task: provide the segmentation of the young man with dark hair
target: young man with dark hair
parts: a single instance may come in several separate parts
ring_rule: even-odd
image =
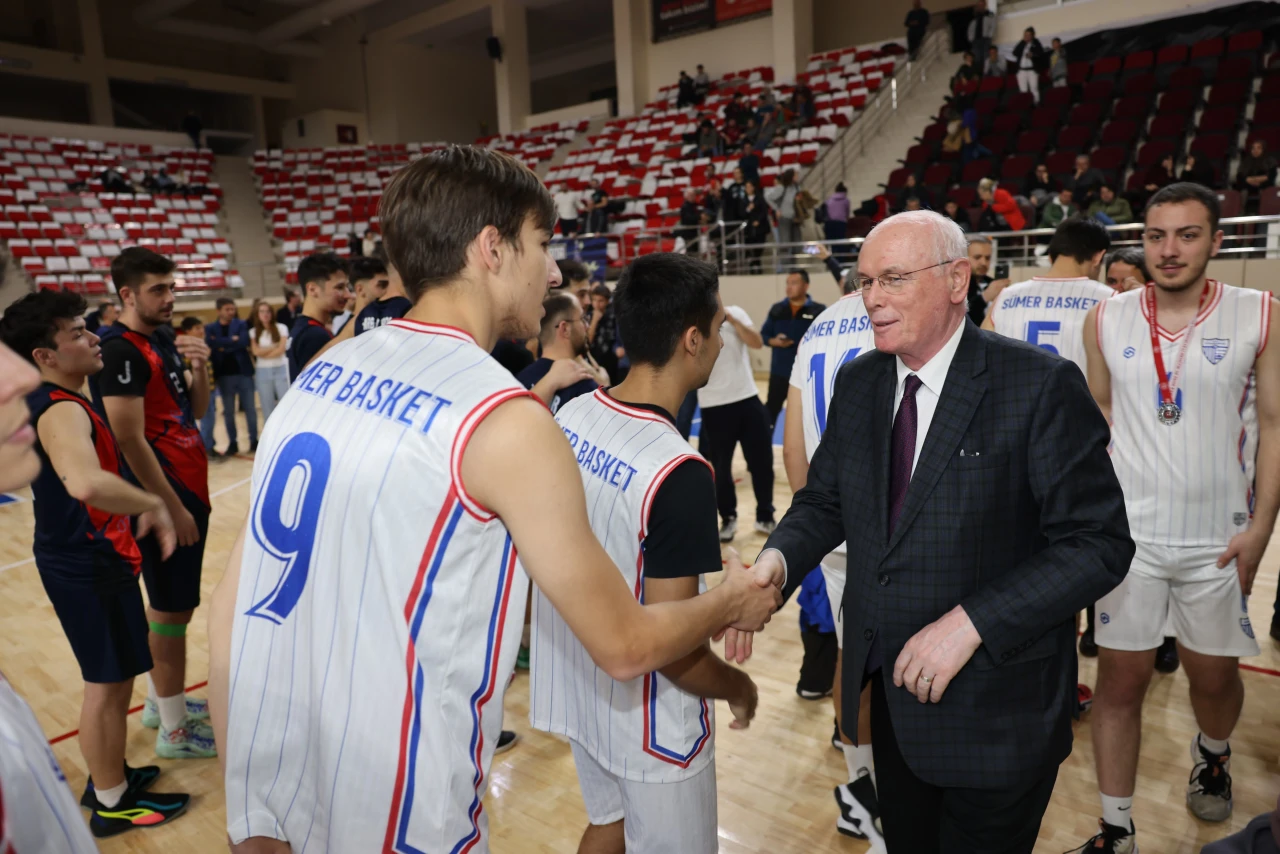
[[[154,534],[162,558],[171,554],[176,543],[173,521],[161,499],[130,484],[122,454],[108,426],[80,391],[88,377],[103,369],[98,337],[85,329],[85,299],[71,292],[43,290],[26,296],[9,306],[0,320],[0,340],[32,362],[40,372],[42,384],[27,397],[42,467],[32,486],[35,516],[34,556],[39,575],[81,669],[84,687],[78,739],[91,777],[81,802],[91,810],[90,828],[96,837],[110,836],[135,827],[157,826],[182,814],[190,798],[187,794],[144,793],[161,771],[158,767],[129,768],[125,762],[126,720],[135,677],[152,669],[147,620],[137,577],[143,565],[130,517],[138,516],[137,537]]]
[[[633,366],[620,385],[580,397],[560,409],[556,420],[578,458],[592,529],[630,589],[646,604],[696,599],[703,574],[720,571],[714,480],[710,467],[675,429],[674,414],[688,393],[706,384],[721,350],[720,329],[724,320],[715,265],[677,254],[654,254],[637,259],[621,274],[614,301],[620,329],[628,343]],[[756,687],[748,675],[721,660],[705,642],[671,665],[637,679],[621,680],[601,670],[570,632],[557,607],[540,590],[534,595],[530,717],[533,726],[569,738],[589,821],[578,851],[592,854],[667,851],[707,854],[718,851],[713,709],[708,700],[728,700],[735,730],[748,726],[756,711]]]
[[[1097,601],[1098,672],[1091,718],[1102,813],[1100,833],[1077,850],[1094,854],[1127,854],[1138,849],[1131,816],[1138,767],[1144,698],[1166,625],[1173,626],[1199,732],[1189,745],[1193,767],[1185,793],[1188,810],[1203,821],[1226,821],[1233,810],[1229,741],[1245,701],[1238,658],[1260,653],[1246,606],[1256,572],[1270,540],[1280,505],[1280,349],[1268,342],[1278,301],[1268,292],[1234,287],[1208,278],[1205,270],[1223,242],[1217,194],[1197,184],[1173,183],[1157,191],[1148,202],[1142,239],[1151,284],[1119,294],[1091,309],[1083,327],[1090,389],[1111,426],[1111,459],[1123,489],[1128,520],[1137,552],[1122,583]]]
[[[248,323],[238,317],[235,301],[227,296],[216,300],[217,318],[205,326],[206,341],[211,351],[211,360],[218,396],[222,399],[225,426],[229,443],[222,455],[230,457],[239,453],[235,416],[237,399],[245,415],[250,442],[249,453],[256,452],[258,441],[258,427],[253,384],[254,365],[248,348],[251,330]],[[213,449],[211,428],[204,437],[207,446]]]
[[[405,318],[336,347],[305,370],[281,402],[257,459],[248,522],[234,546],[210,616],[210,683],[219,735],[224,738],[229,841],[261,853],[298,850],[314,826],[326,828],[316,852],[487,850],[487,822],[481,801],[501,724],[500,711],[522,628],[527,581],[532,579],[609,677],[638,678],[689,654],[726,625],[758,630],[781,599],[732,560],[723,583],[691,601],[641,604],[591,530],[575,451],[545,407],[488,355],[498,337],[526,338],[536,332],[546,293],[560,278],[549,252],[555,205],[536,175],[510,156],[475,146],[451,146],[428,154],[394,174],[381,199],[380,222],[390,263],[400,274],[414,307]],[[626,472],[600,454],[596,476],[620,481]],[[302,792],[310,807],[291,810],[281,787]],[[296,698],[323,684],[323,701],[299,703]],[[288,717],[289,727],[255,725]]]
[[[377,258],[359,258],[352,261],[350,277],[355,291],[355,313],[352,334],[357,336],[384,325],[391,320],[403,317],[412,306],[398,277],[390,274],[385,263]]]
[[[333,253],[315,253],[301,260],[297,273],[298,281],[305,292],[301,313],[290,330],[290,343],[288,348],[289,374],[291,383],[334,337],[330,329],[333,318],[343,311],[349,298],[349,275],[347,263]]]
[[[590,352],[594,358],[606,371],[613,381],[620,381],[625,375],[625,370],[621,363],[626,354],[622,341],[617,329],[616,318],[612,304],[612,292],[607,285],[600,283],[590,288],[590,309],[584,313],[588,328],[587,340]]]
[[[786,297],[771,306],[767,317],[760,331],[766,345],[772,348],[770,373],[766,405],[769,415],[769,429],[772,436],[777,419],[786,400],[798,342],[802,339],[814,320],[827,307],[814,301],[808,296],[809,276],[806,270],[794,269],[786,277]]]
[[[163,758],[197,758],[217,755],[205,701],[186,699],[186,630],[200,599],[200,584],[210,506],[205,448],[195,424],[209,403],[208,346],[203,337],[175,336],[170,324],[174,305],[174,262],[144,247],[129,247],[112,261],[111,276],[124,306],[119,322],[101,331],[103,370],[89,381],[96,401],[118,440],[132,474],[146,491],[161,498],[174,522],[179,546],[164,560],[153,542],[143,540],[143,578],[148,591],[151,653],[154,661],[142,723],[157,728],[156,751]],[[191,366],[189,378],[185,369],[184,358]]]
[[[556,261],[561,274],[562,284],[561,288],[570,293],[579,300],[584,312],[591,308],[591,275],[586,265],[579,261],[570,259]]]
[[[516,378],[546,404],[553,415],[565,404],[578,396],[594,391],[599,385],[583,361],[588,353],[586,337],[587,330],[581,305],[576,298],[568,293],[551,294],[543,303],[544,312],[538,337],[542,355],[528,367],[517,374]]]
[[[291,330],[301,313],[302,297],[298,290],[288,287],[285,291],[285,304],[276,312],[276,320],[287,328]]]

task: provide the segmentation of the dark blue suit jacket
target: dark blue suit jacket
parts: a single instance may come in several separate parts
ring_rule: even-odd
[[[246,321],[235,317],[228,326],[227,336],[222,335],[222,324],[217,320],[205,326],[206,340],[212,352],[211,361],[216,365],[222,356],[234,355],[239,366],[241,375],[250,376],[254,375],[254,366],[250,356],[249,345],[252,333],[252,329]],[[231,340],[237,335],[240,340]]]
[[[1075,614],[1123,580],[1134,552],[1121,489],[1108,454],[1109,430],[1076,364],[1045,351],[980,329],[967,321],[892,537],[887,533],[890,453],[896,370],[895,356],[875,351],[844,365],[837,377],[824,436],[812,459],[807,482],[765,546],[781,550],[788,563],[788,596],[809,570],[842,541],[848,541],[847,580],[844,593],[843,730],[857,732],[858,695],[871,642],[878,631],[892,725],[904,759],[918,777],[935,786],[989,789],[1015,789],[1044,775],[1070,753],[1077,678]],[[984,641],[938,702],[925,704],[891,682],[893,664],[909,638],[961,604]]]

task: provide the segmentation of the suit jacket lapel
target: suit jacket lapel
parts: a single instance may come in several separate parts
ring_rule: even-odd
[[[875,529],[877,546],[884,546],[887,540],[888,514],[889,468],[891,453],[891,432],[894,413],[893,404],[896,388],[896,359],[891,357],[886,360],[882,378],[877,387],[872,416],[871,435],[874,464],[870,494],[876,497]]]
[[[958,447],[986,390],[986,382],[982,374],[985,369],[985,346],[976,326],[966,319],[966,327],[949,371],[924,444],[905,497],[902,512],[885,553],[891,551],[902,538],[936,485],[946,467],[958,451]],[[884,492],[887,497],[887,477]]]

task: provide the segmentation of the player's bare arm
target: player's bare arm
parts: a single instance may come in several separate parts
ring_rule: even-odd
[[[1083,335],[1087,361],[1087,382],[1091,393],[1107,421],[1111,423],[1111,383],[1109,370],[1101,351],[1097,335],[1097,318],[1098,306],[1091,307],[1086,316]]]
[[[1235,558],[1242,592],[1249,595],[1258,567],[1272,535],[1280,506],[1280,346],[1269,341],[1255,361],[1256,402],[1258,425],[1258,440],[1255,483],[1255,507],[1248,529],[1233,537],[1217,563],[1221,569]],[[1270,320],[1273,332],[1280,301],[1272,297]]]
[[[82,406],[68,401],[52,405],[38,421],[38,432],[41,443],[64,487],[72,498],[93,507],[115,515],[138,515],[143,517],[140,521],[140,536],[143,530],[153,530],[160,543],[163,557],[168,558],[176,544],[173,520],[161,499],[138,488],[117,475],[102,469],[93,444],[92,425]]]
[[[807,482],[809,463],[805,447],[803,420],[803,395],[800,389],[789,386],[785,410],[783,453],[784,466],[789,484],[793,493],[802,489]]]
[[[749,326],[743,323],[736,317],[732,313],[726,312],[725,318],[733,327],[744,344],[751,349],[760,349],[764,347],[764,342],[760,332]]]
[[[528,573],[578,637],[595,662],[615,679],[626,680],[659,669],[691,652],[719,630],[731,625],[747,630],[760,630],[782,601],[775,587],[758,585],[750,572],[730,572],[720,586],[691,600],[641,607],[593,533],[588,521],[580,473],[564,435],[544,407],[525,397],[502,404],[481,422],[467,446],[461,464],[463,484],[471,497],[500,516],[510,533]],[[539,490],[511,490],[512,483],[539,483]],[[546,504],[545,495],[556,495],[559,501],[553,512]]]
[[[992,302],[989,310],[981,325],[982,330],[995,331],[994,318],[997,308],[996,304]]]
[[[587,367],[575,360],[566,358],[555,360],[545,376],[530,389],[545,404],[549,404],[558,391],[566,387],[592,376]]]
[[[185,507],[169,482],[145,435],[145,413],[144,398],[136,396],[110,396],[104,398],[103,402],[109,424],[119,443],[130,469],[146,491],[162,499],[173,520],[179,545],[191,545],[199,541],[199,532],[193,516]],[[203,381],[207,399],[207,371],[202,367],[193,373],[206,377]]]
[[[210,355],[210,350],[207,343],[202,337],[182,335],[175,338],[176,350],[192,365],[188,384],[193,416],[197,420],[203,417],[207,410],[211,394],[207,366]]]
[[[747,673],[728,664],[713,652],[709,642],[703,642],[689,654],[661,669],[660,673],[681,690],[694,696],[727,701],[734,718],[730,728],[741,729],[748,727],[755,714],[758,698],[757,688]],[[699,576],[679,578],[646,578],[644,601],[650,605],[666,602],[679,602],[696,598],[699,594]]]
[[[226,744],[231,641],[244,545],[248,529],[247,518],[231,549],[224,573],[214,590],[209,604],[208,625],[209,651],[209,708],[216,744]],[[224,776],[226,759],[225,751],[219,751],[218,760]]]

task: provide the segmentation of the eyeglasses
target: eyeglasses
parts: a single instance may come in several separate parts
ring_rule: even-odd
[[[876,281],[886,293],[895,295],[901,293],[910,279],[909,277],[920,272],[949,264],[959,259],[952,258],[924,268],[898,275],[874,277],[854,277],[855,292],[867,292]]]

